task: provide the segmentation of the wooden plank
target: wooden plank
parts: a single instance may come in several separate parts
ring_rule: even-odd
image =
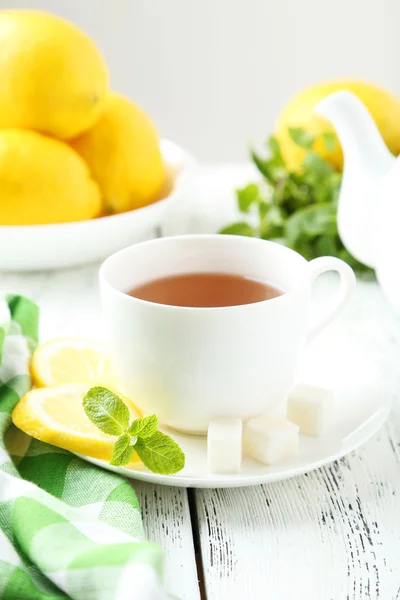
[[[186,489],[162,486],[136,481],[131,482],[137,494],[141,506],[145,530],[147,538],[159,544],[165,550],[165,583],[167,591],[181,600],[199,600],[200,597],[190,515]]]
[[[203,562],[208,600],[220,600],[238,598],[251,600],[305,598],[309,600],[332,600],[381,598],[387,600],[397,598],[400,593],[400,518],[399,503],[400,489],[399,430],[394,431],[389,427],[359,451],[326,468],[288,481],[245,489],[227,490],[197,490],[197,506]]]
[[[30,297],[38,303],[40,308],[40,336],[42,341],[57,336],[77,336],[93,338],[102,338],[102,332],[100,314],[100,304],[98,278],[99,264],[85,266],[57,271],[26,273],[0,273],[0,293],[9,292],[24,294]]]

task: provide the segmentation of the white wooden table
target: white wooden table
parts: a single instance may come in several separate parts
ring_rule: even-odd
[[[233,490],[186,490],[138,483],[134,486],[139,496],[148,536],[166,549],[166,583],[169,591],[183,600],[196,600],[202,597],[212,600],[284,600],[299,599],[316,600],[375,599],[390,600],[400,598],[400,319],[394,315],[374,283],[360,283],[356,296],[344,315],[332,328],[356,336],[379,356],[395,398],[394,410],[385,428],[362,448],[333,465],[291,480],[264,486]],[[41,306],[41,339],[72,335],[102,337],[97,278],[98,264],[86,267],[51,273],[23,274],[1,274],[0,291],[13,291],[32,296]]]
[[[376,357],[382,367],[394,398],[394,408],[386,426],[365,446],[336,463],[295,479],[263,486],[229,490],[186,490],[134,482],[140,501],[148,537],[162,545],[166,554],[165,582],[168,590],[182,600],[298,600],[359,600],[363,599],[400,600],[400,318],[394,314],[373,282],[361,282],[355,297],[343,315],[331,328],[331,333],[355,338]],[[98,264],[51,273],[0,274],[0,292],[11,291],[29,295],[41,306],[41,339],[72,335],[102,338],[97,277]]]

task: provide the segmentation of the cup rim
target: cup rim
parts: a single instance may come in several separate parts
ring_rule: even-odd
[[[297,252],[283,245],[273,241],[250,237],[215,233],[217,234],[187,234],[176,236],[168,236],[156,238],[148,240],[128,246],[112,254],[104,260],[99,269],[99,278],[101,286],[106,286],[125,301],[137,304],[146,305],[150,307],[157,307],[165,310],[187,312],[187,311],[207,313],[214,311],[230,311],[247,309],[264,306],[266,304],[281,302],[286,298],[291,296],[300,286],[301,278],[299,277],[294,288],[277,297],[247,304],[213,307],[201,307],[179,306],[152,302],[134,297],[122,291],[108,281],[106,272],[111,262],[119,258],[133,248],[141,246],[165,243],[166,240],[178,239],[184,241],[188,239],[194,240],[199,239],[203,240],[219,238],[239,238],[246,241],[240,243],[267,244],[274,247],[278,246],[286,252],[302,262],[305,267],[309,264],[307,260]]]

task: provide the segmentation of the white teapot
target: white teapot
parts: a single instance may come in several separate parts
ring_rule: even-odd
[[[395,308],[400,311],[400,156],[396,158],[388,150],[374,121],[364,104],[353,93],[346,91],[339,91],[322,100],[316,107],[316,112],[330,121],[336,131],[344,153],[344,164],[343,177],[338,206],[338,228],[341,239],[349,252],[362,263],[375,269],[378,281],[384,293]]]

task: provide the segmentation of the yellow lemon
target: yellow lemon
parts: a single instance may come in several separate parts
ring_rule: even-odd
[[[101,196],[96,183],[92,180],[87,166],[80,156],[65,143],[32,131],[24,130],[2,130],[0,134],[0,225],[25,225],[68,222],[89,219],[98,215],[101,209]]]
[[[64,139],[72,138],[89,128],[100,114],[108,89],[108,75],[106,66],[103,58],[93,41],[73,24],[57,16],[34,10],[18,10],[0,10],[0,128],[24,128],[37,130]]]
[[[151,120],[143,110],[128,99],[112,92],[109,96],[105,107],[99,119],[92,128],[71,142],[72,147],[85,159],[91,170],[93,178],[97,181],[101,190],[108,210],[115,212],[123,212],[144,206],[156,200],[165,181],[166,174],[160,149],[158,134]]]
[[[318,102],[333,92],[341,90],[349,90],[359,97],[369,110],[390,150],[396,155],[400,153],[400,101],[386,90],[367,82],[359,81],[344,80],[342,81],[325,82],[310,87],[299,93],[288,103],[279,116],[276,126],[276,134],[281,146],[282,153],[289,167],[294,170],[298,169],[304,157],[304,151],[292,141],[288,133],[288,128],[302,128],[316,137],[315,150],[336,168],[341,169],[343,162],[342,152],[338,142],[335,150],[329,152],[325,147],[322,137],[322,133],[334,131],[331,125],[324,119],[314,114],[315,107]]]
[[[31,365],[31,371],[34,384],[39,387],[47,387],[71,382],[84,381],[105,385],[115,385],[115,375],[111,359],[104,345],[100,342],[77,338],[61,338],[51,340],[39,346],[33,354]]]
[[[83,406],[83,398],[92,385],[84,383],[70,383],[53,387],[36,389],[29,392],[22,399],[13,410],[12,419],[16,426],[27,434],[39,440],[73,452],[103,460],[110,461],[116,437],[104,433],[96,427],[86,415]],[[128,399],[124,397],[123,401],[128,407],[132,420],[143,416],[138,408]],[[136,453],[133,457],[132,462],[139,461]]]

